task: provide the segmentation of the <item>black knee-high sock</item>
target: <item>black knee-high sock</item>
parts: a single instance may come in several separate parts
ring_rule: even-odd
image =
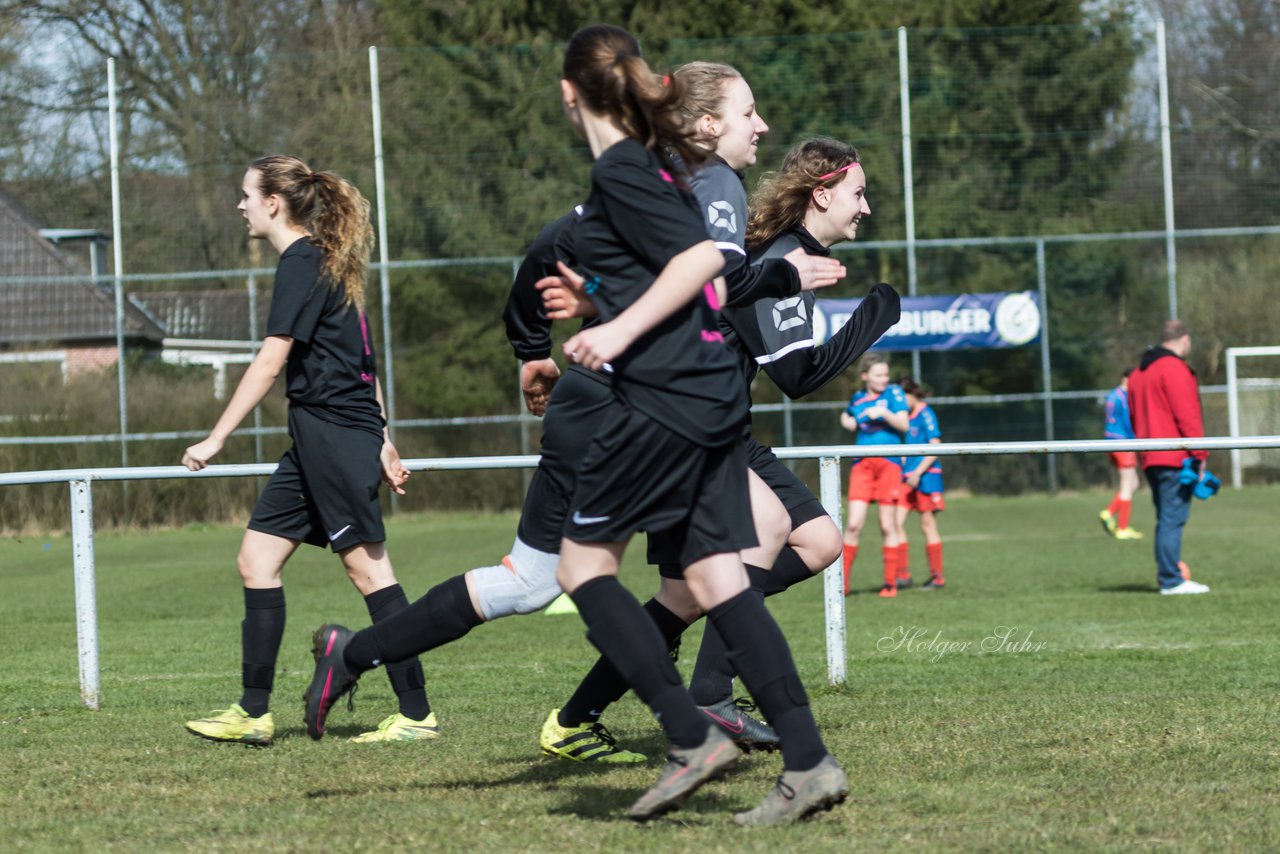
[[[813,578],[814,574],[797,552],[790,546],[784,546],[780,552],[771,569],[767,570],[747,564],[746,568],[752,587],[762,592],[767,597],[781,592],[800,582]]]
[[[780,737],[785,770],[807,770],[815,766],[827,753],[816,727],[804,688],[797,675],[788,644],[758,592],[748,590],[711,609],[707,615],[724,639],[731,662],[767,720]]]
[[[671,743],[678,748],[691,748],[702,744],[707,737],[708,721],[695,706],[684,687],[657,628],[636,599],[612,575],[591,579],[570,594],[588,628],[587,637],[622,675],[638,696],[654,712]]]
[[[344,661],[354,671],[363,672],[379,665],[403,661],[462,637],[483,621],[475,613],[466,588],[465,575],[458,575],[434,587],[426,594],[394,615],[356,633],[344,652]]]
[[[629,689],[627,682],[606,658],[602,656],[597,661],[562,708],[558,717],[561,726],[576,726],[597,721],[607,707],[622,697]],[[652,597],[642,606],[657,627],[668,650],[673,650],[688,624]]]
[[[275,666],[284,630],[286,613],[283,588],[255,589],[246,588],[244,592],[245,616],[242,622],[242,680],[243,690],[240,705],[250,717],[259,717],[268,711],[269,698],[273,687]]]
[[[397,697],[400,713],[414,721],[423,721],[430,713],[430,705],[425,690],[425,679],[421,662],[415,657],[387,664],[386,673]],[[397,583],[365,596],[365,602],[371,619],[374,625],[385,622],[409,607],[409,601],[401,586]]]
[[[737,673],[728,657],[725,644],[718,630],[709,620],[706,626],[693,673],[690,680],[689,690],[696,703],[702,706],[709,706],[730,698],[733,692],[732,680]],[[780,593],[799,581],[813,577],[806,564],[790,546],[784,547],[772,569],[768,570],[749,564],[745,565],[752,589],[766,597]]]

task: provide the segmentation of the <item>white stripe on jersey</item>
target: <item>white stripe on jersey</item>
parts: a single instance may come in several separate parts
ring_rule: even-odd
[[[745,249],[733,242],[729,241],[715,241],[715,247],[721,251],[734,251],[744,256],[746,255]]]
[[[792,352],[802,349],[815,346],[815,341],[811,338],[793,342],[780,350],[770,354],[756,357],[756,362],[761,365],[764,365],[778,360]]]

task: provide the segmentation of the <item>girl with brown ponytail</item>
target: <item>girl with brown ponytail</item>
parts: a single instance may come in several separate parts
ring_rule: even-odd
[[[244,589],[245,618],[242,624],[243,692],[239,702],[186,725],[192,733],[212,740],[263,745],[271,743],[275,727],[268,705],[285,621],[285,604],[280,573],[301,542],[334,549],[377,623],[409,605],[387,555],[378,494],[380,481],[400,494],[409,475],[388,435],[373,347],[363,306],[365,271],[373,243],[368,201],[352,184],[333,172],[315,172],[299,158],[277,154],[256,160],[245,172],[239,206],[251,238],[266,240],[280,253],[264,342],[208,438],[187,448],[181,462],[192,471],[204,469],[240,423],[265,397],[282,371],[286,374],[289,432],[293,443],[268,481],[251,516],[236,562]],[[426,699],[422,669],[416,658],[387,667],[401,710],[355,741],[412,740],[435,737],[439,731]],[[307,729],[314,739],[324,734],[322,720]]]
[[[616,576],[628,540],[639,531],[661,532],[695,599],[719,632],[743,682],[780,738],[785,768],[783,779],[758,808],[735,816],[739,824],[776,824],[791,821],[844,800],[849,782],[821,740],[786,641],[758,594],[752,593],[739,551],[755,545],[743,432],[747,426],[749,402],[736,360],[718,326],[717,311],[723,296],[710,282],[725,265],[695,201],[685,192],[679,171],[699,167],[709,154],[679,115],[685,87],[677,74],[664,83],[648,67],[633,36],[617,27],[595,25],[576,32],[566,50],[561,91],[565,114],[589,144],[594,158],[591,190],[573,234],[575,259],[602,322],[573,336],[563,346],[570,359],[589,368],[611,368],[616,402],[583,456],[561,548],[557,579],[576,604],[594,645],[656,715],[671,744],[668,761],[658,781],[629,809],[629,817],[642,822],[677,808],[696,788],[726,772],[737,761],[739,749],[701,713],[682,684],[658,628]]]

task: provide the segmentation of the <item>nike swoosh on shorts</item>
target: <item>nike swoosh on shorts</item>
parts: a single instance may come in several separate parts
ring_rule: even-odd
[[[573,523],[579,525],[589,525],[596,524],[601,522],[608,521],[611,517],[607,515],[605,516],[594,516],[590,517],[582,515],[579,511],[575,511],[572,518]]]
[[[352,526],[350,523],[336,532],[328,534],[328,536],[331,542],[334,541],[351,528]]]

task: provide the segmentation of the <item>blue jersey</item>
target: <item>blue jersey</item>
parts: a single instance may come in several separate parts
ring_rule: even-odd
[[[890,383],[883,392],[876,394],[865,390],[854,393],[846,410],[848,414],[855,418],[858,424],[855,440],[855,445],[894,445],[903,443],[903,435],[879,418],[871,419],[866,416],[867,411],[877,406],[883,405],[892,413],[901,412],[906,413],[909,409],[902,387]],[[888,460],[900,465],[902,460],[897,457],[887,457]]]
[[[917,409],[910,414],[906,445],[928,444],[935,439],[942,439],[935,413],[927,403],[921,403]],[[940,460],[936,459],[921,477],[917,488],[920,492],[932,494],[943,492],[942,468]],[[903,457],[903,475],[913,472],[923,457]]]
[[[1117,387],[1108,394],[1105,403],[1105,439],[1132,439],[1136,438],[1133,428],[1130,414],[1128,392],[1124,387]]]

